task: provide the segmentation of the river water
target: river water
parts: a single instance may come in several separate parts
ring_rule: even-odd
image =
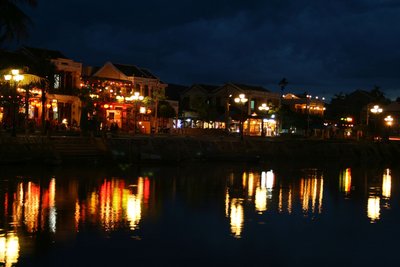
[[[87,165],[46,168],[23,166],[2,167],[0,178],[0,266],[356,266],[397,266],[400,235],[400,196],[399,191],[400,169],[386,166],[307,167],[227,164],[193,164],[177,166],[160,165],[130,166],[126,165],[110,166]]]

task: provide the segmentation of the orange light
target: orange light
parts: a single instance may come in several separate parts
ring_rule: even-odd
[[[104,104],[104,108],[107,109],[109,108],[109,105],[108,104]]]

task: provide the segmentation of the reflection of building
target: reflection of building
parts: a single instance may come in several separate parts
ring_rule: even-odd
[[[105,180],[100,187],[99,192],[95,191],[89,194],[87,200],[75,204],[75,218],[76,228],[79,228],[79,222],[92,221],[100,221],[106,231],[121,227],[127,221],[131,230],[135,230],[141,219],[143,206],[148,205],[150,194],[150,182],[149,178],[145,178],[139,177],[136,184],[129,185],[125,183],[125,180],[119,179]]]
[[[368,190],[367,211],[367,215],[371,222],[371,223],[375,223],[376,221],[380,220],[381,216],[381,208],[385,209],[389,209],[390,207],[391,187],[392,178],[390,169],[385,169],[382,176],[382,181],[378,181],[374,180],[368,182]]]
[[[350,193],[351,189],[351,178],[352,180],[351,173],[351,169],[349,168],[347,168],[341,172],[339,179],[339,187],[340,191],[345,193],[347,195]]]
[[[383,175],[382,188],[382,196],[387,199],[389,199],[391,196],[391,171],[388,169],[386,169]]]
[[[244,219],[243,200],[243,199],[236,198],[232,198],[230,201],[229,206],[230,207],[229,212],[231,231],[234,236],[234,237],[239,238],[241,237],[241,233],[243,228]]]
[[[322,213],[323,195],[323,181],[322,177],[318,177],[315,173],[314,175],[306,177],[301,179],[300,184],[300,198],[302,202],[302,208],[303,212],[308,213],[308,212],[315,213]]]
[[[18,236],[15,233],[11,232],[6,232],[5,234],[1,233],[0,234],[0,265],[4,267],[8,267],[15,266],[15,265],[18,261],[20,248]]]

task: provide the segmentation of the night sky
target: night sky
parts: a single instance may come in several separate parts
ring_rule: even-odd
[[[260,85],[274,91],[279,92],[278,82],[284,77],[289,81],[286,92],[302,93],[306,92],[327,97],[340,92],[346,93],[358,89],[370,90],[376,85],[381,87],[387,97],[395,98],[400,95],[400,0],[338,0],[332,1],[302,0],[238,1],[234,0],[170,1],[155,0],[137,1],[116,0],[110,1],[78,0],[59,1],[49,0],[38,0],[40,5],[36,9],[24,8],[34,22],[29,37],[23,44],[62,51],[67,57],[87,65],[100,66],[109,61],[148,68],[165,82],[189,85],[195,83],[218,84],[233,82]]]

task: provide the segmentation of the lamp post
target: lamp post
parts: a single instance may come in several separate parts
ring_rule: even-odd
[[[310,100],[312,96],[307,94],[306,97],[306,103],[307,119],[306,128],[306,132],[305,134],[307,138],[309,135],[310,118]]]
[[[13,82],[12,95],[12,113],[13,111],[12,118],[12,131],[11,135],[12,137],[16,137],[16,124],[17,102],[16,97],[18,85],[19,82],[23,80],[24,76],[20,74],[19,75],[19,70],[15,69],[13,69],[12,71],[11,69],[11,74],[4,75],[4,78],[6,81]]]
[[[378,115],[383,112],[383,109],[378,105],[374,105],[373,108],[369,109],[371,110],[369,111],[375,115]],[[374,124],[374,132],[376,135],[377,131],[377,123],[375,119]],[[368,119],[367,121],[367,126],[368,124]]]
[[[139,92],[135,92],[132,97],[132,101],[133,100],[135,104],[134,115],[134,134],[136,134],[137,128],[137,122],[138,106],[138,102],[143,100],[144,98]]]
[[[393,122],[394,120],[392,116],[391,115],[387,115],[384,119],[386,126],[386,132],[385,136],[386,140],[389,140],[389,137],[391,133],[391,127],[393,126]]]
[[[262,103],[258,108],[261,112],[263,114],[270,109],[267,105],[266,103]],[[264,122],[264,116],[262,116],[261,119],[261,136],[264,137],[265,137]]]
[[[385,117],[384,120],[387,126],[389,127],[393,125],[393,120],[394,120],[392,116],[390,115],[389,115]]]
[[[231,94],[230,94],[226,96],[225,105],[225,129],[226,133],[229,133],[230,129],[230,120],[231,122],[230,113],[230,100],[232,96]]]
[[[241,104],[243,106],[241,110],[240,128],[240,135],[242,141],[244,137],[243,129],[244,117],[244,108],[245,104],[248,100],[245,95],[246,94],[240,94],[238,97],[234,98],[235,103]]]

